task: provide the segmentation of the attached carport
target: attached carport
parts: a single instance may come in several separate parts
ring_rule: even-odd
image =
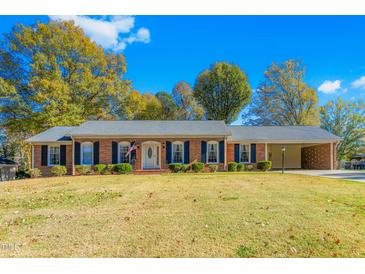
[[[341,140],[341,138],[330,133],[322,128],[314,126],[229,126],[232,134],[227,141],[232,144],[255,144],[256,150],[255,152],[257,161],[262,160],[271,160],[274,169],[282,168],[282,149],[285,148],[284,157],[284,167],[288,169],[318,169],[325,170],[336,169],[336,146]]]
[[[336,148],[336,143],[283,143],[279,144],[275,143],[268,143],[267,146],[267,159],[272,161],[273,169],[282,169],[283,158],[284,160],[284,167],[288,169],[334,169],[336,160],[335,152]],[[281,151],[284,147],[284,153]]]

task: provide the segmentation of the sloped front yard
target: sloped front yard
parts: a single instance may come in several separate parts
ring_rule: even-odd
[[[192,174],[137,176],[130,175],[51,178],[17,181],[0,184],[0,257],[6,257],[365,257],[365,184],[332,179],[294,175],[284,175],[272,173],[249,173],[245,174]]]

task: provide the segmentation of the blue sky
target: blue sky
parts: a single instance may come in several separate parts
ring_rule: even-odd
[[[197,75],[216,61],[227,61],[238,65],[247,73],[252,89],[256,88],[263,78],[263,72],[273,62],[279,62],[289,59],[298,59],[303,61],[307,68],[306,82],[317,89],[321,105],[337,96],[341,96],[346,99],[365,97],[365,16],[170,16],[100,17],[84,17],[72,16],[91,38],[108,49],[122,52],[126,57],[128,64],[126,78],[132,80],[134,88],[142,92],[171,91],[174,84],[183,79],[193,85]],[[9,32],[15,23],[31,24],[37,20],[48,21],[50,17],[44,16],[0,16],[0,33]],[[64,20],[69,18],[60,16],[53,19]]]

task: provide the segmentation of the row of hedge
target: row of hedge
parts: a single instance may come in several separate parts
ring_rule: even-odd
[[[228,170],[229,172],[244,171],[253,171],[254,167],[254,165],[252,164],[245,164],[234,162],[229,162],[228,165]],[[270,161],[259,161],[257,164],[257,168],[258,170],[267,171],[271,169],[272,167],[272,162]]]
[[[127,163],[122,163],[120,164],[111,164],[107,165],[103,164],[98,164],[93,166],[77,165],[75,166],[75,170],[77,174],[82,175],[87,175],[96,174],[100,175],[109,174],[129,174],[132,170],[132,166]],[[63,176],[67,174],[67,170],[65,166],[54,166],[49,170],[53,176]],[[27,170],[27,175],[32,178],[36,178],[42,176],[41,170],[37,168]]]
[[[132,170],[132,166],[127,163],[123,163],[119,164],[99,164],[92,166],[76,165],[75,168],[77,174],[84,175],[96,174],[100,175],[109,174],[129,174]],[[201,162],[195,162],[190,165],[178,163],[173,163],[169,164],[169,169],[174,173],[185,173],[191,170],[196,173],[204,171],[205,164]],[[228,172],[245,171],[252,171],[255,167],[251,164],[245,164],[233,162],[228,162]],[[65,166],[53,166],[50,171],[54,176],[63,176],[67,174],[67,170]],[[264,171],[270,170],[272,167],[272,161],[259,161],[257,164],[257,169]],[[40,177],[42,175],[40,170],[37,168],[29,169],[28,173],[29,177],[34,178]],[[218,165],[214,164],[210,164],[208,167],[210,172],[216,172],[218,169]]]
[[[76,165],[75,168],[76,172],[81,175],[98,174],[96,175],[113,174],[127,174],[131,172],[132,171],[132,167],[130,164],[126,163],[121,163],[119,164],[107,164],[109,165],[103,164],[99,164],[92,166]]]
[[[185,173],[191,170],[196,173],[204,171],[205,164],[202,162],[195,162],[191,164],[192,165],[177,163],[173,163],[169,164],[169,168],[171,172],[176,173],[181,173],[181,172]],[[208,167],[210,172],[216,172],[218,169],[218,165],[216,164],[209,164]]]

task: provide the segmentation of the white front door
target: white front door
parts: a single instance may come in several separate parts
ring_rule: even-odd
[[[160,167],[160,145],[156,143],[146,143],[144,144],[143,145],[143,169],[159,169]]]

